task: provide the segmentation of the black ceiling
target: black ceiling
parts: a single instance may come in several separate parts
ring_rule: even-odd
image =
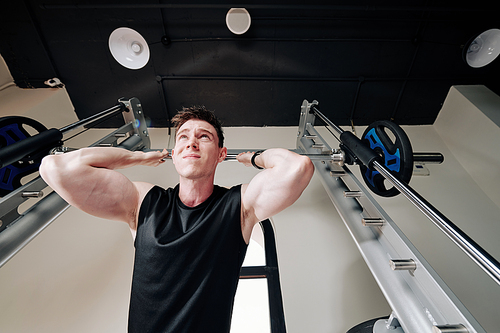
[[[225,126],[297,126],[302,99],[319,100],[322,111],[338,125],[365,125],[379,119],[391,119],[400,124],[433,124],[451,85],[464,84],[483,84],[500,95],[500,59],[480,69],[470,68],[462,59],[462,47],[473,37],[490,28],[500,28],[497,4],[489,0],[486,5],[472,2],[407,1],[331,1],[322,3],[301,1],[244,3],[191,1],[187,3],[162,1],[116,1],[105,4],[100,1],[74,1],[26,0],[22,1],[4,1],[0,26],[0,51],[19,87],[46,87],[42,82],[55,76],[65,84],[79,118],[84,118],[115,105],[119,97],[138,97],[153,127],[168,127],[170,117],[183,106],[202,104],[215,111]],[[149,44],[151,56],[146,66],[138,71],[124,68],[114,60],[108,48],[108,36],[118,27],[129,27],[140,33]],[[226,26],[225,17],[230,7],[246,7],[251,14],[252,24],[249,31],[242,35],[233,35]],[[102,123],[100,127],[118,127],[123,121],[117,117]]]

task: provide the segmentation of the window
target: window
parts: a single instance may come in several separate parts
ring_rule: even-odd
[[[277,260],[276,248],[273,228],[270,220],[265,220],[255,226],[252,235],[244,262],[240,274],[240,280],[236,294],[232,322],[231,333],[267,332],[272,333],[284,333],[286,332]]]

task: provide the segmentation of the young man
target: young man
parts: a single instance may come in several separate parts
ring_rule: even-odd
[[[163,163],[169,152],[133,152],[118,148],[87,148],[61,155],[45,156],[39,172],[47,183],[70,204],[94,216],[127,222],[133,235],[136,249],[129,316],[129,332],[229,332],[233,303],[241,267],[254,224],[276,214],[295,202],[311,179],[314,169],[310,159],[283,149],[271,149],[258,153],[249,152],[238,155],[237,160],[247,166],[254,166],[263,170],[248,183],[227,189],[214,185],[216,166],[225,159],[227,152],[220,123],[211,112],[202,107],[183,108],[172,120],[176,126],[176,142],[171,157],[179,176],[179,183],[174,188],[164,189],[149,183],[133,182],[114,170],[138,165],[155,166]]]

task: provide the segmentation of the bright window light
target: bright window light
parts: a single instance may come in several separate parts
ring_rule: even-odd
[[[260,224],[256,224],[253,229],[251,237],[245,258],[242,266],[266,266],[264,243],[264,237],[261,225]]]
[[[255,279],[240,279],[236,293],[231,326],[231,333],[253,333],[257,332],[262,333],[270,333],[270,317],[268,297],[267,278],[257,278]]]

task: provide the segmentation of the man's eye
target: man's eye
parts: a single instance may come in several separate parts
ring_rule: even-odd
[[[209,136],[207,134],[203,134],[202,136],[201,134],[201,138],[208,139],[209,139]]]

